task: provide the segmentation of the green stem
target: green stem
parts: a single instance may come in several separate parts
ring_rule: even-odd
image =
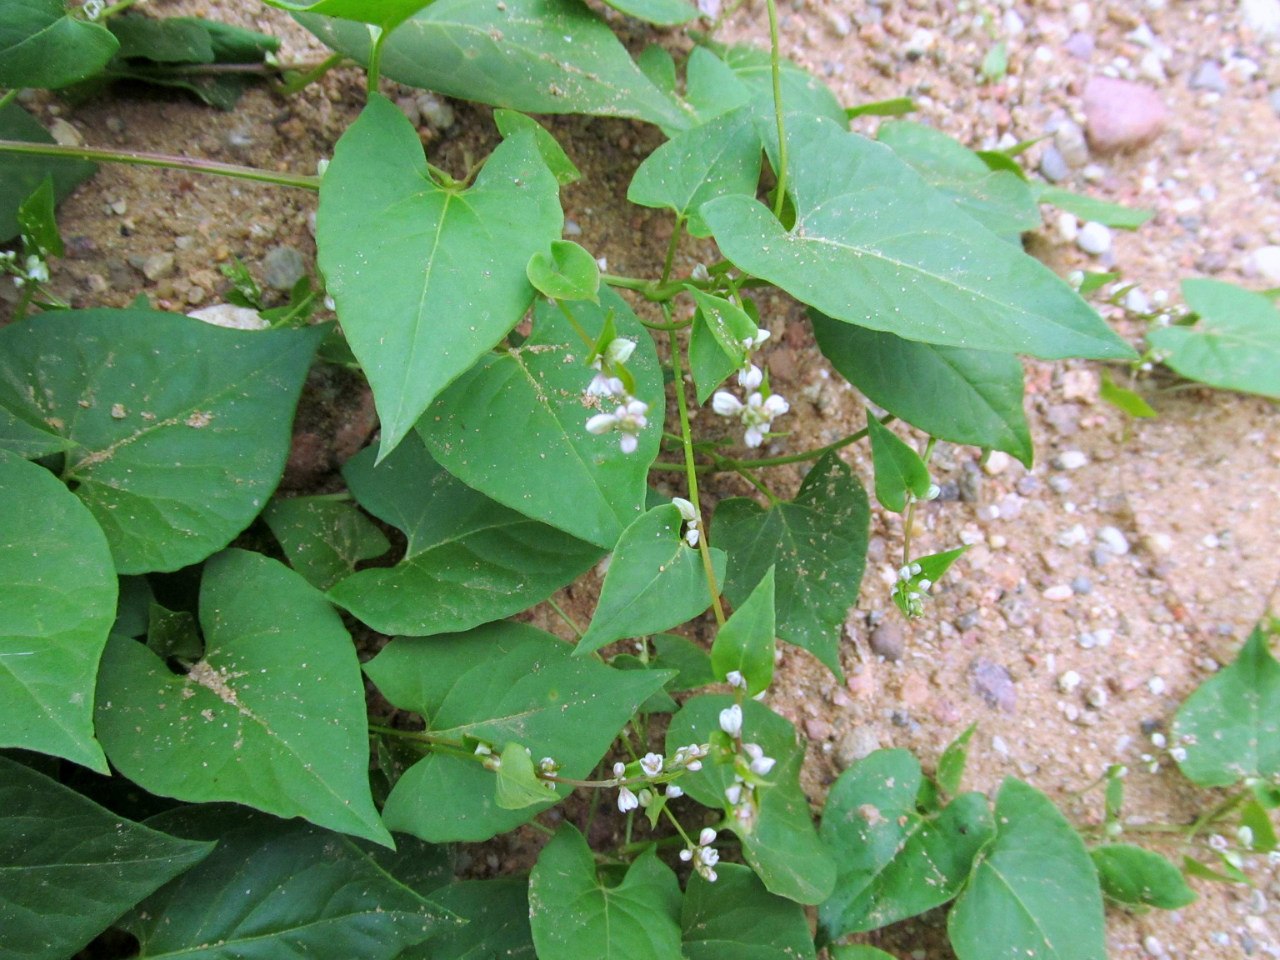
[[[389,32],[380,27],[371,27],[370,32],[376,31],[370,55],[367,76],[367,94],[371,97],[378,92],[380,77],[380,66],[384,42]]]
[[[18,95],[21,89],[17,88],[9,90],[0,97],[0,110],[2,110],[12,102]]]
[[[104,8],[99,17],[100,22],[125,11],[136,4],[140,0],[117,0],[119,1]]]
[[[750,471],[744,468],[738,468],[734,471],[749,483],[762,494],[767,497],[772,505],[777,505],[782,501],[773,492]]]
[[[659,286],[666,284],[669,279],[682,232],[684,222],[682,217],[677,217],[666,253]]]
[[[674,334],[669,337],[674,377],[674,386],[677,402],[685,460],[685,469],[689,492],[689,498],[699,518],[704,516],[700,503],[691,427],[689,420],[684,380],[684,370],[680,343]],[[698,547],[711,597],[713,610],[718,624],[723,625],[726,621],[714,568],[710,556],[705,521],[699,524],[701,534],[698,540]],[[663,304],[664,316],[670,317],[670,304]]]
[[[692,325],[692,319],[682,321],[678,320],[667,323],[654,322],[639,318],[643,326],[649,329],[670,332],[686,328]]]
[[[0,154],[13,154],[77,159],[171,169],[178,169],[282,186],[313,190],[319,190],[320,177],[292,174],[278,173],[261,169],[207,160],[134,151],[128,151],[6,140],[0,140]]]
[[[584,635],[584,632],[574,620],[552,598],[548,598],[546,602],[554,611],[574,632],[580,640]]]
[[[283,96],[292,96],[318,80],[345,60],[345,56],[339,53],[334,53],[322,62],[303,73],[288,77],[279,85],[277,92]]]
[[[774,216],[781,219],[786,189],[788,163],[787,144],[785,134],[781,81],[780,48],[780,40],[776,0],[767,0],[767,6],[770,29],[772,82],[776,123],[779,145],[777,179],[773,207]]]
[[[918,501],[913,497],[908,505],[904,520],[903,562],[904,566],[911,562],[910,552],[915,511]],[[926,466],[930,461],[936,442],[936,438],[930,436],[922,459]]]
[[[631,290],[638,293],[651,302],[665,302],[671,300],[689,286],[705,289],[712,289],[715,285],[715,281],[699,281],[687,278],[665,283],[637,278],[608,274],[602,274],[602,281],[614,287]]]
[[[584,342],[589,351],[593,350],[595,346],[595,342],[578,322],[570,310],[567,304],[562,300],[555,300],[555,302],[572,327],[578,334]]]
[[[719,472],[732,472],[740,468],[755,469],[765,467],[782,466],[817,459],[829,452],[840,449],[863,439],[868,435],[867,427],[825,446],[809,451],[796,454],[750,460],[739,460],[712,455],[715,460],[714,469]],[[887,415],[880,420],[885,425],[895,419],[892,415]]]

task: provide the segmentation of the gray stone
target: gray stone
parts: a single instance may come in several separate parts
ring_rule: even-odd
[[[255,309],[222,303],[189,312],[188,316],[212,325],[241,330],[256,330],[265,329],[270,326],[269,322],[261,317]]]
[[[876,626],[870,635],[870,647],[873,652],[889,661],[896,662],[902,659],[905,647],[905,642],[902,629],[894,620],[886,619]]]
[[[1081,450],[1065,450],[1054,458],[1053,464],[1057,469],[1067,471],[1077,470],[1087,465],[1089,461],[1088,456]]]
[[[881,748],[881,743],[877,734],[868,726],[857,726],[836,740],[834,747],[835,758],[842,768],[846,768]]]
[[[1039,171],[1049,182],[1058,183],[1070,176],[1070,170],[1064,158],[1056,146],[1051,144],[1042,153],[1039,164]]]
[[[1218,63],[1213,60],[1208,60],[1201,63],[1190,78],[1189,85],[1192,89],[1223,93],[1227,91],[1227,84]]]
[[[456,115],[453,109],[446,101],[431,93],[424,93],[417,98],[416,103],[422,120],[438,130],[445,130],[453,126],[456,121]]]
[[[289,292],[304,275],[306,271],[304,258],[298,250],[289,246],[277,246],[268,251],[262,263],[264,281],[270,288],[284,292]]]
[[[1133,82],[1104,76],[1095,76],[1087,82],[1083,95],[1083,106],[1090,145],[1096,151],[1102,154],[1136,149],[1151,142],[1163,132],[1168,118],[1168,109],[1157,93],[1150,88]]]
[[[971,668],[971,677],[973,688],[991,707],[1007,712],[1014,712],[1016,705],[1016,694],[1013,680],[1008,671],[1004,666],[985,658],[977,658]]]
[[[1122,556],[1128,554],[1130,550],[1130,545],[1123,532],[1114,526],[1105,526],[1099,529],[1096,536],[1099,543],[1104,546],[1112,553],[1117,556]]]
[[[1093,37],[1086,33],[1078,32],[1072,34],[1064,44],[1064,49],[1072,56],[1078,59],[1087,60],[1093,55],[1096,45]]]
[[[1258,248],[1250,254],[1248,265],[1251,270],[1259,275],[1269,285],[1273,286],[1280,285],[1280,245],[1270,245]]]
[[[142,263],[141,270],[144,276],[149,280],[154,282],[172,275],[174,268],[174,256],[166,251],[148,256]]]
[[[1076,577],[1071,581],[1070,586],[1073,593],[1077,595],[1087,595],[1091,593],[1093,589],[1092,581],[1087,577],[1082,575]]]
[[[1073,168],[1081,168],[1089,163],[1089,149],[1084,132],[1079,125],[1069,120],[1063,120],[1054,131],[1054,145],[1058,149],[1067,165]]]
[[[1106,225],[1095,221],[1089,221],[1080,228],[1076,238],[1076,244],[1084,252],[1096,256],[1104,255],[1111,250],[1113,241],[1112,232]]]

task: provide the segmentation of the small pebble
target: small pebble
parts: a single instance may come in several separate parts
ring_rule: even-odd
[[[298,250],[289,246],[277,246],[269,250],[262,263],[264,281],[269,288],[288,293],[304,275],[306,271],[304,258]]]
[[[1050,145],[1043,151],[1038,165],[1040,173],[1051,183],[1058,183],[1068,178],[1070,174],[1070,169],[1060,151],[1054,145]]]
[[[1093,547],[1090,553],[1090,559],[1095,567],[1102,567],[1114,560],[1115,554],[1104,545],[1098,545]]]
[[[1082,649],[1092,649],[1098,645],[1098,640],[1096,634],[1089,632],[1083,632],[1077,638],[1077,642]]]
[[[1081,575],[1076,577],[1071,581],[1070,588],[1075,595],[1087,595],[1091,593],[1093,589],[1093,585],[1090,579],[1085,576]]]
[[[1082,681],[1081,676],[1075,670],[1070,670],[1065,672],[1058,677],[1057,684],[1060,691],[1065,694],[1069,694],[1076,690],[1080,685]]]
[[[1073,591],[1070,585],[1059,584],[1049,587],[1043,591],[1042,595],[1046,600],[1055,601],[1064,601],[1073,597]]]
[[[563,233],[567,237],[575,237],[582,235],[582,228],[576,220],[570,218],[565,220]]]
[[[1245,25],[1255,33],[1265,37],[1280,37],[1280,0],[1241,0],[1240,7],[1241,16]]]
[[[1004,666],[985,658],[978,658],[973,664],[971,672],[973,688],[991,707],[1012,713],[1016,705],[1016,694],[1012,677]]]
[[[1161,941],[1153,935],[1147,935],[1143,941],[1143,948],[1151,957],[1162,957],[1165,953],[1165,949]]]
[[[1152,676],[1147,682],[1147,688],[1152,695],[1158,696],[1164,693],[1166,689],[1166,684],[1163,678],[1156,676]]]
[[[1095,221],[1089,221],[1080,228],[1075,240],[1076,244],[1083,252],[1096,256],[1101,256],[1109,252],[1112,248],[1112,230],[1103,224]]]
[[[1280,115],[1280,87],[1271,91],[1269,95],[1268,100],[1272,108],[1277,115]]]
[[[1077,241],[1079,234],[1079,222],[1075,215],[1062,210],[1054,219],[1054,228],[1059,238],[1065,243],[1073,243]]]
[[[1150,143],[1164,130],[1168,117],[1168,109],[1157,93],[1148,87],[1130,81],[1104,76],[1094,76],[1087,82],[1083,94],[1083,105],[1090,146],[1101,154],[1134,149]]]
[[[1227,84],[1218,63],[1213,60],[1208,60],[1201,63],[1190,78],[1189,85],[1193,90],[1203,90],[1222,93],[1227,92]]]
[[[901,660],[904,652],[905,645],[903,633],[901,628],[893,619],[886,619],[876,626],[870,637],[870,646],[873,652],[891,662],[897,662]]]
[[[1076,32],[1071,35],[1064,44],[1064,48],[1069,55],[1081,60],[1088,60],[1094,53],[1096,44],[1092,36],[1086,33]]]
[[[1077,450],[1067,450],[1054,457],[1053,464],[1057,469],[1065,471],[1071,471],[1079,469],[1085,466],[1089,461],[1087,456],[1084,452]]]
[[[1108,525],[1099,529],[1096,536],[1099,544],[1106,547],[1108,551],[1117,556],[1127,555],[1130,551],[1130,545],[1126,537],[1117,527]]]
[[[1056,541],[1058,545],[1064,548],[1070,548],[1086,542],[1088,538],[1088,534],[1083,525],[1077,524],[1059,534]]]
[[[444,100],[434,94],[424,93],[417,98],[416,103],[420,116],[426,123],[435,128],[442,131],[452,127],[456,121],[456,115],[454,109]]]
[[[173,273],[174,267],[174,256],[166,251],[148,256],[143,262],[141,269],[144,276],[149,280],[154,282],[167,277]]]
[[[1270,245],[1258,248],[1249,255],[1246,265],[1246,271],[1258,274],[1268,285],[1280,285],[1280,245]]]
[[[1051,490],[1057,493],[1062,494],[1068,493],[1072,488],[1072,484],[1069,478],[1059,475],[1055,475],[1048,478],[1048,484]]]
[[[987,457],[982,467],[983,471],[990,476],[996,476],[1001,474],[1010,466],[1012,459],[1007,453],[997,450],[993,450]]]
[[[935,46],[936,38],[933,32],[922,27],[914,31],[905,44],[904,51],[909,59],[918,59],[928,53]]]
[[[1106,706],[1108,699],[1108,695],[1105,687],[1098,685],[1094,685],[1086,693],[1085,698],[1087,705],[1095,709],[1101,709]]]
[[[1089,163],[1089,149],[1086,137],[1082,128],[1073,121],[1065,120],[1058,124],[1054,132],[1053,146],[1058,150],[1062,158],[1070,168],[1083,168]]]

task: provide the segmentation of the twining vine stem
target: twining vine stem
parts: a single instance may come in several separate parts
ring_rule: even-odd
[[[774,197],[773,210],[775,216],[781,220],[787,181],[788,155],[784,124],[784,114],[781,81],[781,63],[779,27],[776,0],[767,0],[767,5],[770,28],[772,81],[776,123],[779,144],[777,178]]]

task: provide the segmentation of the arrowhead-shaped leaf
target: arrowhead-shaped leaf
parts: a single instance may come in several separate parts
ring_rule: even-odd
[[[836,876],[836,864],[816,834],[807,798],[799,784],[799,772],[804,756],[791,723],[754,700],[743,702],[742,740],[758,744],[765,755],[777,761],[768,776],[769,785],[757,787],[759,806],[754,822],[745,825],[734,816],[724,790],[734,783],[734,765],[704,760],[702,771],[681,776],[679,783],[688,795],[704,805],[727,812],[728,827],[741,839],[744,857],[772,893],[803,904],[819,904],[831,894]],[[668,754],[689,743],[708,743],[719,731],[719,712],[734,703],[733,696],[705,695],[691,698],[672,719],[665,742]]]
[[[289,448],[292,413],[313,353],[325,329],[246,331],[228,330],[185,317],[147,310],[105,310],[47,312],[0,330],[0,405],[29,425],[72,441],[62,474],[104,529],[120,574],[175,570],[200,560],[226,545],[256,517],[280,478]]]
[[[348,576],[329,591],[329,598],[381,633],[419,636],[460,631],[516,613],[542,600],[589,569],[600,557],[601,549],[502,506],[458,481],[431,458],[418,435],[410,435],[387,460],[375,467],[372,448],[365,450],[344,467],[344,474],[358,502],[377,517],[403,530],[409,539],[404,558],[393,567],[367,569]]]
[[[404,115],[388,100],[376,94],[339,142],[322,182],[317,227],[319,261],[351,348],[369,380],[382,426],[381,459],[401,441],[434,398],[492,347],[520,320],[534,295],[525,271],[529,258],[559,237],[563,221],[556,180],[542,159],[533,133],[521,130],[498,146],[471,188],[439,184],[429,171],[418,135]]]
[[[594,373],[584,362],[591,350],[554,304],[538,302],[532,336],[520,346],[486,356],[439,398],[418,426],[435,460],[466,485],[519,512],[609,550],[624,529],[642,514],[649,466],[659,449],[665,399],[662,377],[653,341],[624,301],[608,288],[601,290],[601,305],[579,302],[571,305],[572,315],[590,338],[597,339],[611,313],[617,334],[638,344],[626,364],[635,381],[635,397],[648,404],[647,427],[640,432],[637,449],[628,455],[620,449],[618,433],[589,434],[584,427],[591,414],[612,411],[611,401],[585,393]]]
[[[1200,316],[1194,327],[1178,325],[1152,328],[1147,337],[1151,346],[1165,353],[1164,362],[1181,375],[1212,386],[1280,399],[1280,309],[1267,297],[1224,282],[1202,278],[1182,281],[1182,292],[1187,305]]]
[[[1280,665],[1269,650],[1268,634],[1260,625],[1253,630],[1234,662],[1205,681],[1179,708],[1172,727],[1172,743],[1187,752],[1179,766],[1185,776],[1203,786],[1228,786],[1248,777],[1274,778],[1280,771]]]
[[[178,839],[124,819],[49,778],[0,755],[0,929],[4,930],[3,955],[9,960],[61,960],[76,953],[121,914],[156,889],[204,858],[215,845]]]
[[[839,642],[847,611],[856,601],[864,568],[869,526],[869,504],[860,483],[835,452],[822,457],[805,479],[794,501],[778,504],[767,510],[742,497],[721,502],[712,521],[712,539],[730,555],[725,594],[737,605],[745,601],[770,566],[776,566],[776,612],[778,637],[808,649],[834,672],[839,673]]]
[[[273,499],[262,516],[282,547],[293,568],[317,589],[325,590],[353,572],[357,562],[378,557],[390,550],[390,543],[380,529],[351,504],[320,497],[298,497],[283,499]]]
[[[528,884],[525,880],[499,879],[464,881],[448,885],[432,892],[431,901],[466,922],[462,925],[451,927],[442,934],[400,955],[400,960],[536,960],[529,920]]]
[[[174,673],[161,658],[134,640],[114,637],[108,645],[98,687],[97,719],[99,735],[115,768],[152,793],[193,801],[231,800],[284,817],[301,816],[317,824],[389,844],[390,839],[372,803],[368,780],[368,743],[364,692],[354,648],[336,612],[302,578],[272,559],[232,549],[207,562],[201,587],[199,617],[205,640],[204,657],[185,674]]]
[[[426,638],[397,638],[365,667],[368,675],[392,704],[425,716],[431,736],[449,741],[475,738],[500,750],[513,742],[530,749],[535,760],[552,756],[565,777],[587,777],[637,708],[672,676],[668,671],[617,671],[593,659],[572,657],[572,648],[561,640],[527,625],[504,622],[487,625],[463,634]],[[546,806],[511,810],[495,805],[495,775],[476,762],[434,753],[408,770],[397,782],[384,808],[387,825],[430,841],[483,840],[526,821]]]
[[[712,601],[705,570],[698,549],[689,546],[681,535],[682,517],[676,505],[668,504],[650,510],[624,530],[612,557],[589,628],[577,646],[576,655],[585,655],[617,639],[643,636],[677,626],[705,611]],[[725,558],[722,551],[711,549],[717,584],[724,581]]]
[[[604,22],[576,0],[505,0],[500,4],[477,3],[473,0],[437,0],[401,25],[385,41],[381,63],[382,75],[404,84],[434,90],[447,95],[533,113],[575,113],[636,118],[655,123],[682,126],[689,120],[673,101],[663,95],[633,63],[622,44]],[[371,45],[368,29],[361,24],[302,13],[296,18],[329,46],[362,63],[367,63]]]
[[[809,313],[819,348],[839,373],[860,390],[869,400],[919,429],[940,439],[1008,452],[1029,467],[1032,461],[1032,442],[1023,406],[1024,374],[1022,364],[1014,354],[941,346],[904,339],[896,335],[833,320],[813,309]]]
[[[775,612],[775,570],[771,566],[747,599],[718,630],[711,650],[711,661],[717,680],[724,681],[730,672],[739,672],[745,684],[748,696],[754,696],[767,689],[772,680],[774,670],[776,621]]]
[[[787,129],[790,150],[789,191],[797,215],[793,228],[787,232],[765,206],[752,198],[728,195],[703,205],[701,212],[726,257],[745,272],[763,278],[837,320],[889,332],[913,340],[978,349],[1006,350],[1048,358],[1071,356],[1126,359],[1134,353],[1075,292],[1041,264],[1010,244],[993,242],[994,235],[956,208],[952,198],[934,189],[888,148],[846,131],[836,124],[793,115]]]
[[[995,829],[985,797],[974,792],[958,798],[938,815],[924,818],[917,810],[917,799],[923,780],[919,764],[905,749],[874,752],[845,771],[833,786],[824,810],[821,835],[839,865],[834,894],[819,908],[819,924],[829,941],[851,932],[874,929],[924,912],[953,898],[966,880],[976,854],[993,838]]]
[[[25,748],[64,757],[106,774],[106,760],[93,732],[93,706],[98,664],[115,616],[118,586],[106,540],[90,512],[48,470],[0,451],[0,486],[6,503],[0,513],[0,746]]]
[[[272,6],[294,13],[307,13],[373,24],[389,30],[431,4],[434,0],[313,0],[307,3],[296,0],[265,0]]]
[[[1102,889],[1108,898],[1124,904],[1136,906],[1152,906],[1164,909],[1177,909],[1195,901],[1197,894],[1188,886],[1179,868],[1159,854],[1128,844],[1111,844],[1092,849],[1090,853],[1098,872]]]
[[[530,921],[539,960],[581,960],[586,957],[623,958],[627,960],[669,960],[680,955],[680,889],[674,873],[649,848],[632,863],[620,883],[608,885],[597,876],[594,857],[585,839],[572,825],[565,823],[542,851],[530,878]]]
[[[974,866],[966,887],[948,915],[948,935],[959,960],[987,960],[994,957],[1037,957],[1046,960],[1104,960],[1106,953],[1102,896],[1096,870],[1078,834],[1047,797],[1034,788],[1013,778],[1006,778],[997,798],[995,811],[996,837]]]
[[[683,954],[689,960],[814,960],[815,951],[803,908],[794,902],[770,894],[749,867],[723,862],[716,866],[717,879],[711,883],[695,872],[690,876],[682,910]]]
[[[922,499],[926,496],[930,486],[930,476],[927,467],[917,452],[893,433],[868,411],[868,430],[875,473],[875,487],[877,499],[886,509],[900,513],[904,511],[908,502],[908,495]]]
[[[139,939],[139,960],[184,959],[193,960],[240,960],[247,957],[298,960],[325,956],[393,960],[406,948],[454,927],[459,922],[388,870],[379,847],[299,822],[285,822],[226,804],[175,809],[151,818],[146,825],[191,840],[218,842],[214,852],[200,865],[158,891],[121,920],[121,926]]]

